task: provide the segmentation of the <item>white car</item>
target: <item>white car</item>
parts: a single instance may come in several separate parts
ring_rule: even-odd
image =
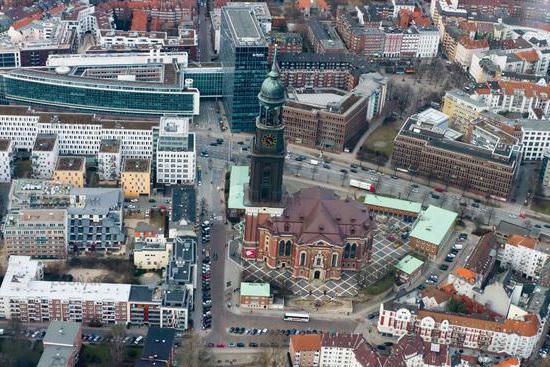
[[[130,201],[133,203],[137,203],[139,200],[136,198],[135,198]]]
[[[517,218],[517,215],[513,214],[509,214],[510,219],[511,218],[515,218],[513,219]]]

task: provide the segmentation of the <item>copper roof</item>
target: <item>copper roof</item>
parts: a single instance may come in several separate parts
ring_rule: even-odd
[[[293,235],[298,243],[307,244],[323,240],[335,245],[343,246],[347,238],[365,238],[372,227],[367,206],[352,199],[341,200],[332,190],[316,187],[302,190],[292,196],[281,216],[273,217],[264,225],[272,234],[287,235]]]

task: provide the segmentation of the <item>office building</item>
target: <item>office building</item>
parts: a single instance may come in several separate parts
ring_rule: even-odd
[[[425,127],[418,123],[417,115],[413,115],[407,120],[394,140],[394,151],[392,157],[392,165],[397,168],[404,169],[419,175],[486,196],[501,200],[507,200],[513,188],[521,156],[514,146],[501,144],[490,150],[466,143],[461,142],[445,137],[446,130],[431,126]]]
[[[225,79],[224,84],[224,107],[229,119],[231,129],[235,132],[251,132],[255,130],[255,122],[258,111],[258,92],[268,70],[268,47],[263,30],[252,10],[247,6],[239,7],[223,7],[221,12],[220,39],[220,61],[222,65]]]
[[[11,182],[14,170],[13,162],[15,149],[14,146],[14,142],[10,139],[6,139],[0,138],[0,183],[7,183]]]
[[[115,181],[120,179],[122,160],[122,152],[121,141],[117,139],[103,139],[102,138],[97,156],[97,164],[99,179],[107,181]]]
[[[385,303],[380,305],[378,328],[379,332],[399,337],[412,334],[421,335],[426,342],[452,346],[456,348],[473,349],[491,353],[502,353],[523,358],[529,358],[533,352],[541,335],[540,330],[540,322],[537,315],[529,314],[517,319],[483,318],[472,315],[456,314],[426,310],[418,310],[399,304]]]
[[[242,253],[243,258],[263,262],[268,268],[284,271],[290,268],[292,272],[292,277],[312,281],[340,280],[343,272],[357,272],[363,264],[369,261],[372,245],[372,226],[366,206],[354,201],[339,199],[333,191],[320,188],[303,189],[291,197],[281,215],[247,214],[245,236]],[[353,232],[345,230],[350,223],[355,223]]]
[[[540,243],[535,239],[513,234],[500,248],[498,252],[498,258],[504,268],[509,268],[525,277],[529,279],[538,280],[542,274],[543,268],[550,255],[550,249],[547,245]]]
[[[271,294],[270,285],[269,283],[258,283],[240,282],[240,306],[244,308],[262,309],[266,309],[270,307],[273,303],[273,295]]]
[[[156,179],[157,183],[167,185],[193,184],[195,179],[196,165],[195,134],[189,132],[189,119],[186,118],[162,116],[160,120],[160,127],[157,141],[156,158]]]
[[[544,160],[545,153],[550,145],[550,120],[520,119],[515,121],[521,132],[521,142],[523,153],[523,159],[528,160]]]
[[[151,64],[146,67],[131,65],[114,69],[103,67],[69,67],[61,66],[54,69],[14,69],[2,75],[3,80],[2,96],[12,104],[30,104],[53,109],[59,108],[107,114],[154,115],[158,115],[174,113],[191,116],[199,113],[199,91],[189,85],[186,86],[177,64]],[[151,73],[157,76],[151,80]],[[141,78],[149,78],[142,82]],[[132,76],[128,75],[131,68]]]
[[[150,195],[151,189],[151,160],[147,159],[134,159],[126,158],[123,163],[123,169],[121,175],[121,185],[123,189],[125,197],[137,197],[141,195]]]
[[[85,184],[86,165],[85,158],[73,156],[60,156],[57,160],[52,178],[53,181],[75,187],[83,188]]]
[[[59,321],[55,320],[50,322],[42,341],[44,348],[40,359],[38,363],[37,367],[50,367],[54,366],[63,367],[74,367],[77,363],[80,350],[82,346],[82,323],[69,321]]]
[[[452,233],[458,215],[454,212],[445,209],[430,205],[425,211],[421,211],[410,234],[410,238],[409,245],[414,249],[434,259],[439,252],[439,249],[444,246]]]
[[[33,178],[42,179],[52,179],[59,156],[59,145],[57,137],[55,134],[37,134],[34,145],[32,149],[31,162],[31,170]]]
[[[27,255],[47,259],[65,259],[67,256],[67,215],[66,211],[57,209],[25,209],[18,212],[10,212],[6,217],[6,221],[3,227],[3,231],[4,243],[3,252],[5,256],[14,255]]]
[[[466,93],[459,89],[455,89],[446,92],[443,101],[442,112],[448,116],[451,123],[451,127],[462,132],[466,131],[468,124],[478,118],[482,112],[488,109],[486,105],[472,98]]]
[[[131,65],[164,64],[170,64],[175,63],[184,66],[188,66],[188,55],[184,52],[165,52],[158,48],[154,48],[144,52],[128,52],[106,53],[73,54],[69,55],[49,55],[47,62],[47,66],[53,68],[60,67],[102,67],[123,67]]]
[[[150,241],[135,240],[133,253],[134,259],[134,264],[138,269],[149,270],[157,270],[167,268],[169,263],[171,248],[171,243],[169,243],[163,238]]]

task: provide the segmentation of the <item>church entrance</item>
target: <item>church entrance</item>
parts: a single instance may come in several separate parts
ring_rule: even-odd
[[[319,272],[321,271],[317,270],[314,273],[314,278],[315,280],[319,280],[320,278],[321,273]]]

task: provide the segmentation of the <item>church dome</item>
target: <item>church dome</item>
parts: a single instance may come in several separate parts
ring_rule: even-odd
[[[279,75],[276,69],[276,50],[273,59],[272,67],[271,71],[267,74],[267,78],[263,82],[261,86],[260,92],[258,96],[259,100],[265,103],[270,104],[284,104],[286,90],[283,84],[278,79]]]

